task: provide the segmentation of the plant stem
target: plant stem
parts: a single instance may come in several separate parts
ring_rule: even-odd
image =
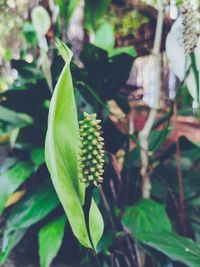
[[[90,243],[91,243],[92,249],[89,249],[88,252],[88,256],[91,262],[92,266],[93,267],[100,267],[100,264],[97,255],[95,251],[95,248],[92,239],[90,231],[89,220],[89,216],[92,199],[93,185],[89,185],[86,189],[85,196],[85,202],[83,208],[85,219],[87,231]]]
[[[185,215],[184,196],[184,190],[183,179],[181,167],[181,154],[180,152],[179,137],[177,133],[176,148],[176,157],[177,165],[178,183],[179,192],[180,210],[180,221],[182,229],[183,234],[186,234]],[[174,105],[174,110],[175,120],[177,131],[178,134],[178,128],[177,111],[177,107],[178,106]]]
[[[140,142],[141,148],[142,146],[141,153],[141,161],[142,167],[141,165],[142,185],[142,197],[145,198],[149,198],[150,196],[151,185],[150,181],[149,164],[149,149],[148,138],[155,121],[157,113],[157,110],[159,106],[160,93],[161,81],[160,76],[161,72],[160,59],[160,48],[161,44],[162,34],[164,15],[164,7],[163,0],[157,0],[158,12],[158,16],[155,36],[153,49],[152,53],[154,61],[154,80],[155,92],[154,94],[156,98],[155,97],[155,102],[151,110],[146,123],[139,135]]]

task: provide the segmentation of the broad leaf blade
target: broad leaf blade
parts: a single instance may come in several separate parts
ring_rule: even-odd
[[[40,230],[39,235],[39,250],[41,267],[49,267],[52,261],[57,254],[61,245],[64,234],[64,230],[66,222],[66,216],[64,215],[46,225]]]
[[[165,211],[163,206],[160,204],[152,200],[148,199],[146,199],[139,201],[134,207],[128,207],[125,211],[125,213],[123,219],[123,223],[136,238],[137,234],[141,232],[157,232],[157,233],[165,231],[167,232],[171,232],[171,224]]]
[[[163,253],[173,260],[178,261],[187,265],[187,266],[194,267],[199,267],[200,265],[200,246],[196,244],[190,239],[179,236],[175,234],[169,233],[164,233],[164,232],[159,234],[153,233],[147,233],[143,232],[145,233],[141,233],[137,236],[138,240],[150,246]]]
[[[48,127],[45,152],[46,163],[51,174],[51,178],[56,191],[66,213],[74,234],[84,247],[92,248],[88,235],[82,206],[84,201],[85,185],[81,184],[78,177],[78,163],[79,155],[78,157],[79,143],[79,128],[78,124],[77,113],[74,96],[72,81],[69,64],[72,56],[71,52],[65,45],[61,45],[61,42],[57,42],[59,48],[62,48],[61,55],[64,55],[64,59],[66,62],[57,84],[51,101],[49,114]],[[92,205],[90,213],[90,226],[92,230],[91,233],[93,239],[93,243],[97,244],[102,234],[103,225],[101,215],[100,213],[94,205]],[[96,220],[101,223],[97,227]],[[63,51],[63,49],[67,49],[67,51]]]
[[[4,208],[9,197],[25,180],[30,177],[34,170],[33,167],[33,165],[28,162],[24,161],[23,162],[19,162],[15,164],[12,168],[8,169],[6,172],[2,173],[0,173],[0,214],[1,214]]]
[[[18,243],[23,237],[28,228],[38,222],[44,218],[55,208],[59,205],[59,201],[55,192],[53,188],[44,186],[36,191],[36,192],[20,201],[12,211],[8,219],[7,220],[7,224],[3,235],[2,246],[2,251],[0,254],[0,263],[5,262],[10,252]]]
[[[31,195],[20,201],[13,210],[10,215],[10,216],[7,221],[7,231],[14,231],[18,229],[27,228],[36,223],[44,218],[55,208],[59,205],[59,201],[56,194],[55,193],[54,189],[51,187],[44,186]]]

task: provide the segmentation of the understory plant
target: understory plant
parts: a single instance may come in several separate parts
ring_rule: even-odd
[[[49,267],[54,260],[81,267],[92,266],[115,267],[169,267],[200,266],[200,224],[199,141],[199,33],[193,30],[197,22],[189,2],[185,1],[179,5],[180,15],[172,26],[166,41],[166,52],[171,68],[179,79],[175,81],[175,96],[168,99],[168,105],[162,109],[159,105],[159,94],[163,92],[161,56],[163,52],[163,23],[165,27],[165,3],[161,1],[148,1],[151,7],[144,5],[138,7],[139,18],[143,17],[141,27],[137,26],[139,38],[144,42],[146,37],[140,36],[152,21],[152,9],[157,15],[157,28],[148,34],[156,37],[150,54],[147,43],[141,43],[139,49],[132,45],[124,46],[130,40],[135,41],[137,34],[130,36],[123,42],[112,21],[116,21],[119,8],[120,16],[128,13],[131,6],[123,1],[85,1],[84,14],[84,22],[85,36],[80,53],[73,58],[69,43],[55,38],[67,39],[65,30],[79,1],[60,1],[56,3],[60,8],[60,17],[57,12],[57,6],[49,7],[48,12],[41,6],[31,14],[32,22],[26,22],[24,29],[27,49],[21,51],[20,59],[11,61],[12,67],[18,71],[18,77],[6,91],[0,93],[0,145],[8,150],[8,155],[0,167],[0,183],[1,243],[0,264],[3,265],[12,253],[34,259],[36,264],[42,267]],[[140,87],[130,84],[128,79],[135,60],[141,60],[145,50],[153,65],[151,76],[158,94],[154,94],[157,100],[151,107],[141,104],[142,100],[135,97],[135,92],[140,91]],[[27,59],[31,52],[33,56],[32,63]],[[24,254],[18,251],[25,246]],[[188,17],[192,19],[192,28]]]

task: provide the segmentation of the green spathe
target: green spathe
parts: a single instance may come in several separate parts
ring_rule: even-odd
[[[78,152],[80,144],[79,129],[78,124],[77,113],[69,64],[71,60],[72,53],[64,44],[59,41],[58,44],[58,48],[62,48],[61,55],[65,54],[64,58],[66,62],[58,81],[54,91],[50,106],[48,122],[48,128],[45,147],[45,155],[46,161],[51,177],[54,186],[61,203],[66,213],[73,232],[82,245],[92,249],[92,245],[89,240],[83,208],[85,189],[85,185],[79,181],[78,162],[79,157]],[[96,205],[93,200],[90,211],[90,231],[92,238],[95,248],[101,237],[103,232],[103,219]],[[62,50],[66,48],[66,53]]]

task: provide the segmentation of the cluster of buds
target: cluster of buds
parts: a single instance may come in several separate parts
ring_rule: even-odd
[[[91,115],[85,112],[83,112],[84,118],[80,123],[80,136],[81,144],[80,161],[79,165],[80,181],[86,184],[86,186],[93,184],[95,186],[96,186],[103,182],[103,177],[102,177],[104,170],[103,171],[104,163],[104,150],[103,148],[104,144],[104,140],[101,136],[101,126],[99,125],[101,121],[96,119],[96,114]]]
[[[191,2],[192,1],[186,0],[183,3],[181,10],[182,17],[183,21],[183,28],[184,44],[186,53],[190,54],[191,53],[193,52],[197,45],[199,34],[200,27],[199,22],[199,18],[197,10],[196,11],[194,7]]]

